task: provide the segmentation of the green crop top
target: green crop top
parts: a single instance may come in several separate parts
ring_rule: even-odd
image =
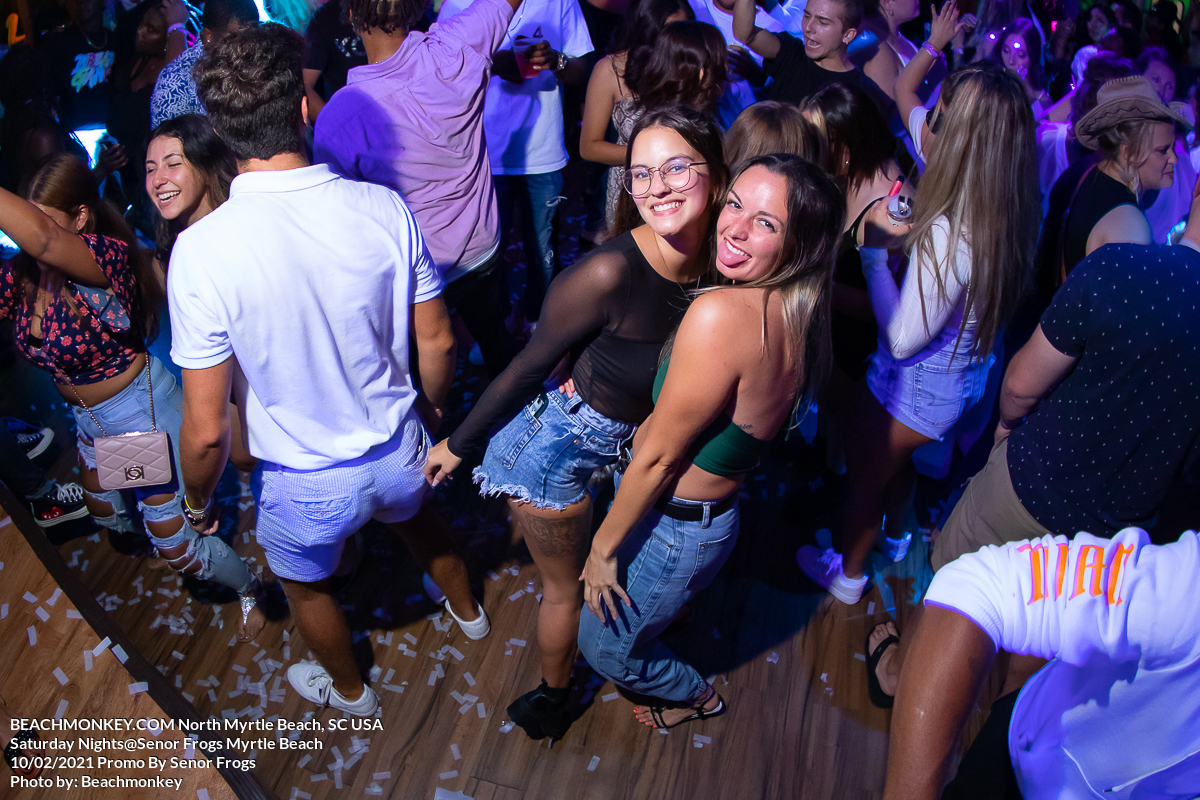
[[[770,447],[771,441],[757,439],[734,424],[731,419],[721,416],[705,429],[692,444],[687,454],[694,465],[705,471],[721,477],[727,477],[747,473],[757,465],[759,459]],[[659,367],[653,384],[652,399],[657,402],[670,362],[669,356]]]

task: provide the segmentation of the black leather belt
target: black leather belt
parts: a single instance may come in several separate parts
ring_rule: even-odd
[[[654,509],[666,516],[679,521],[690,522],[702,522],[704,518],[704,505],[678,502],[669,496],[663,496],[654,504]],[[733,508],[737,500],[737,492],[724,499],[710,505],[708,518],[712,520]]]
[[[678,502],[668,495],[662,495],[652,508],[670,518],[685,522],[704,522],[704,505]],[[709,520],[713,519],[732,509],[737,502],[738,494],[735,492],[724,499],[711,505],[709,511]],[[632,456],[631,448],[627,445],[622,448],[618,462],[617,473],[622,475],[631,462]]]

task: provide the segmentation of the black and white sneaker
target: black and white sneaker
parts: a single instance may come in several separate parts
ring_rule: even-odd
[[[36,523],[44,528],[53,526],[65,521],[79,519],[88,515],[89,511],[84,501],[84,490],[78,483],[67,483],[65,484],[56,484],[55,488],[46,494],[29,500]]]
[[[48,448],[54,437],[54,431],[48,427],[39,428],[20,419],[12,417],[5,417],[4,422],[9,432],[25,452],[26,456],[31,459],[43,454]]]

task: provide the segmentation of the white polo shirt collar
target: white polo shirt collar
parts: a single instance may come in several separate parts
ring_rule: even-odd
[[[296,191],[308,189],[333,180],[338,177],[326,164],[317,164],[305,167],[282,170],[264,170],[241,173],[233,179],[230,188],[230,195],[252,192],[265,192],[270,193]]]

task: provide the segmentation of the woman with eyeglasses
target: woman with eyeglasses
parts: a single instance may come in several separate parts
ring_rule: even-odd
[[[430,452],[425,473],[434,485],[448,477],[471,451],[487,443],[487,453],[473,476],[485,496],[504,495],[541,574],[543,589],[538,628],[543,683],[508,706],[508,714],[531,738],[561,737],[574,719],[567,702],[583,595],[580,575],[587,557],[592,508],[587,484],[595,471],[615,463],[624,444],[653,409],[652,391],[660,350],[689,307],[689,291],[701,285],[711,266],[715,199],[724,197],[727,180],[720,131],[710,117],[683,108],[648,111],[632,130],[622,185],[637,205],[642,224],[611,239],[552,280],[538,325],[528,345],[491,384],[459,428]],[[544,390],[542,384],[567,355],[573,359],[572,390]],[[489,431],[527,401],[527,405],[488,441]]]
[[[659,637],[691,597],[711,583],[732,551],[739,533],[738,496],[746,477],[796,410],[815,395],[828,369],[831,278],[846,207],[841,191],[824,171],[796,156],[775,154],[743,161],[717,220],[715,262],[720,285],[700,294],[688,311],[660,362],[654,385],[654,410],[634,438],[631,460],[618,477],[617,495],[591,546],[583,575],[588,611],[582,612],[579,647],[593,669],[619,686],[656,700],[633,709],[637,719],[649,727],[661,729],[723,713],[724,700],[695,668],[678,657]]]

